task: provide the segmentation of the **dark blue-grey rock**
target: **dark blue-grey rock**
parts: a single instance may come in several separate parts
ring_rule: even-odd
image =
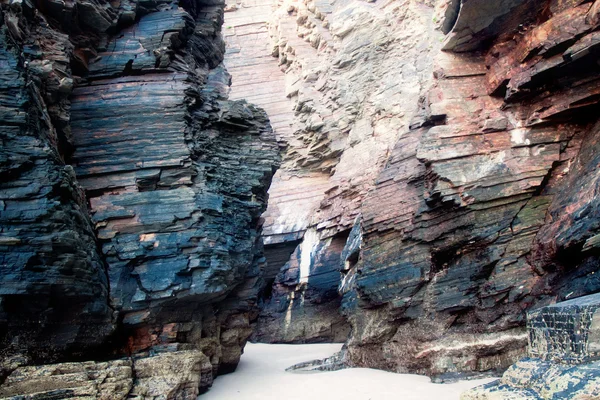
[[[0,339],[3,358],[11,353],[23,353],[34,361],[53,359],[70,354],[79,354],[99,346],[115,328],[115,321],[108,297],[109,282],[106,273],[106,265],[98,249],[84,194],[77,181],[72,167],[64,162],[58,148],[58,137],[47,111],[40,86],[24,68],[14,47],[9,49],[6,34],[0,36],[0,301]]]
[[[250,104],[226,100],[230,77],[221,65],[224,47],[220,33],[224,4],[145,2],[136,8],[126,1],[115,7],[101,2],[34,4],[27,1],[19,5],[1,5],[12,29],[2,29],[0,93],[1,108],[0,185],[0,334],[3,346],[1,378],[20,365],[41,362],[128,356],[143,357],[167,352],[200,351],[209,366],[197,388],[178,389],[186,399],[209,387],[214,376],[234,370],[257,314],[264,264],[260,216],[266,207],[268,186],[279,162],[279,151],[266,113]],[[135,22],[128,13],[135,9],[139,18]],[[76,18],[64,9],[76,10]]]

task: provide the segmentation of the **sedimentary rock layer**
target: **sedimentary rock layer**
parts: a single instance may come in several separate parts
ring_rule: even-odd
[[[478,387],[466,392],[460,397],[464,400],[511,399],[590,399],[600,397],[600,371],[599,352],[600,328],[599,319],[600,295],[594,294],[540,308],[528,314],[528,358],[524,358],[513,365],[505,372],[500,380]]]
[[[596,279],[598,219],[596,209],[597,151],[597,2],[571,1],[510,1],[493,4],[481,1],[407,1],[380,2],[279,1],[270,26],[281,70],[285,72],[286,94],[292,101],[295,114],[281,170],[294,178],[277,180],[266,216],[266,243],[277,243],[275,262],[282,264],[283,244],[302,240],[278,274],[258,325],[257,340],[315,340],[332,337],[326,328],[320,334],[299,328],[290,336],[296,325],[333,326],[337,313],[313,314],[332,286],[316,288],[306,302],[312,278],[340,269],[341,310],[353,326],[347,353],[348,364],[446,376],[458,373],[503,370],[522,355],[526,346],[525,312],[532,307],[595,292],[600,288]],[[338,248],[336,240],[347,240],[344,250]],[[323,262],[321,254],[337,254]],[[297,203],[296,218],[289,218]],[[331,305],[340,300],[331,295]]]
[[[0,333],[3,341],[2,378],[21,365],[61,360],[133,357],[134,372],[123,376],[123,395],[144,398],[166,397],[192,398],[211,385],[214,375],[234,370],[257,314],[263,259],[260,216],[266,206],[268,187],[278,165],[279,149],[265,112],[246,102],[227,100],[229,76],[221,64],[225,47],[220,34],[224,4],[160,2],[128,3],[110,6],[93,3],[55,4],[61,11],[44,4],[25,3],[2,7],[4,19],[2,50],[2,115],[7,124],[3,132],[1,236],[2,278]],[[29,394],[46,391],[35,380],[17,384]],[[180,369],[165,374],[189,376],[178,383],[163,374],[164,362]],[[82,386],[96,390],[80,396],[103,397],[101,388],[91,379]],[[4,392],[17,394],[12,382],[10,374]],[[58,379],[56,386],[72,394],[71,387]],[[85,375],[86,363],[72,367]]]
[[[575,58],[569,56],[591,40],[594,11],[590,4],[556,10],[546,16],[547,21],[520,32],[505,32],[487,52],[469,55],[446,53],[437,55],[433,86],[425,93],[421,114],[398,142],[374,189],[363,204],[363,246],[352,290],[347,291],[345,304],[354,328],[349,348],[349,359],[359,365],[384,365],[392,369],[437,374],[505,368],[522,352],[525,344],[524,313],[531,306],[597,291],[591,265],[599,265],[595,255],[581,251],[584,242],[595,235],[595,222],[581,227],[582,239],[560,246],[560,238],[543,233],[552,226],[559,206],[564,220],[579,221],[578,207],[594,206],[586,200],[569,199],[575,185],[568,182],[582,175],[572,168],[586,160],[584,169],[595,168],[596,162],[586,153],[595,146],[598,130],[588,112],[595,109],[596,101],[591,99],[595,77],[588,69],[595,58]],[[548,246],[558,251],[536,250],[541,246]],[[586,187],[584,178],[576,184]],[[583,285],[583,276],[590,276]]]
[[[44,74],[52,78],[52,67],[37,59],[29,63],[30,73],[24,70],[5,24],[0,41],[1,86],[0,91],[1,144],[0,149],[0,244],[0,270],[1,274],[0,305],[0,332],[3,361],[10,353],[27,349],[29,354],[39,359],[52,358],[65,352],[78,352],[98,346],[115,327],[108,296],[108,281],[103,260],[98,250],[83,191],[78,185],[73,168],[65,163],[59,150],[60,138],[47,109],[38,74]],[[68,67],[68,60],[55,63],[57,68]],[[24,51],[30,50],[34,46],[25,46]]]
[[[117,360],[105,362],[81,362],[21,367],[13,371],[6,379],[0,389],[0,399],[62,399],[66,398],[89,399],[147,399],[170,398],[195,399],[198,394],[198,388],[209,386],[212,381],[212,367],[208,358],[201,351],[179,351],[131,360]]]

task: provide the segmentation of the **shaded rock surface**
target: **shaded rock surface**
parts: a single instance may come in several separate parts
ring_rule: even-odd
[[[54,78],[55,69],[68,68],[68,58],[63,57],[54,63],[45,64],[40,60],[31,60],[29,74],[19,67],[23,63],[11,42],[11,33],[4,24],[0,43],[1,73],[0,104],[1,131],[0,162],[0,225],[0,269],[1,274],[0,305],[0,335],[3,353],[18,352],[24,347],[40,358],[53,357],[62,352],[77,352],[97,346],[113,331],[115,322],[108,298],[108,283],[104,261],[99,253],[83,190],[78,185],[73,168],[65,163],[59,149],[61,136],[53,124],[40,83],[40,74],[50,80]],[[68,43],[56,50],[69,48]],[[61,40],[66,36],[55,35]]]
[[[71,363],[81,385],[69,386],[72,376],[63,376],[62,364],[37,367],[23,367],[30,364],[133,356],[134,361],[115,396],[138,398],[192,398],[210,386],[216,374],[234,371],[258,313],[258,295],[262,285],[263,254],[260,216],[266,207],[268,187],[279,162],[278,146],[265,112],[244,101],[229,101],[227,95],[230,77],[221,64],[225,47],[220,33],[224,5],[220,2],[92,2],[2,4],[1,90],[2,145],[0,149],[0,252],[2,272],[0,298],[0,337],[3,349],[0,382],[8,376],[1,390],[11,396],[21,389],[30,394],[56,389],[75,397],[106,398],[106,391],[94,373],[121,361]],[[45,382],[10,383],[21,368],[31,368],[31,374],[55,368],[58,374]]]

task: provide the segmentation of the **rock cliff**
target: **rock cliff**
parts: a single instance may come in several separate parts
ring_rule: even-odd
[[[538,309],[528,314],[528,356],[510,367],[503,375],[501,379],[473,389],[462,394],[461,400],[512,399],[534,400],[545,399],[591,399],[600,397],[600,365],[598,361],[599,317],[598,311],[600,296],[595,294],[559,303]]]
[[[295,0],[223,2],[218,0],[24,1],[2,2],[0,24],[0,273],[1,397],[52,391],[94,398],[111,389],[123,396],[151,398],[166,394],[191,398],[209,386],[216,375],[234,370],[248,337],[267,342],[347,341],[335,363],[433,375],[442,380],[461,374],[502,372],[525,353],[527,311],[600,291],[599,128],[600,1],[577,0],[378,0]]]
[[[462,373],[503,370],[525,353],[525,313],[531,308],[595,292],[600,289],[595,273],[598,266],[597,159],[597,2],[524,0],[491,3],[483,1],[284,1],[277,2],[268,25],[252,17],[252,7],[232,6],[229,40],[237,47],[225,58],[238,64],[249,59],[236,21],[254,24],[252,34],[266,36],[267,26],[275,46],[266,50],[276,57],[282,73],[270,73],[285,82],[287,101],[269,91],[262,94],[276,116],[291,108],[294,114],[288,126],[279,127],[279,139],[286,144],[282,166],[273,183],[264,231],[273,282],[257,324],[256,340],[301,342],[337,339],[345,333],[343,314],[352,327],[345,358],[348,364],[435,375],[443,379]],[[331,290],[338,279],[341,300]]]
[[[2,344],[2,380],[8,379],[1,396],[62,390],[77,396],[102,397],[105,382],[118,382],[122,397],[150,398],[165,395],[191,399],[211,385],[214,376],[234,370],[258,313],[258,294],[263,285],[261,270],[264,263],[260,216],[266,207],[268,186],[278,165],[279,149],[265,112],[245,102],[227,100],[229,76],[221,64],[225,47],[220,33],[224,6],[221,2],[70,2],[21,2],[2,5],[1,69],[2,117],[0,241],[1,250],[0,337]],[[46,382],[47,370],[19,366],[59,361],[102,360],[132,356],[132,361],[110,361],[106,364],[57,364],[57,382]],[[87,378],[74,386],[70,374],[91,376],[114,365],[121,372],[109,375],[118,381]],[[21,383],[23,376],[39,374],[41,379]]]

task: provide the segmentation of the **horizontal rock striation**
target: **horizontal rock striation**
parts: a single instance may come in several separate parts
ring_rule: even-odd
[[[314,247],[323,249],[349,235],[362,203],[402,129],[407,129],[416,107],[415,100],[433,70],[426,60],[430,52],[442,45],[433,34],[432,9],[410,2],[369,5],[361,2],[344,2],[335,5],[329,2],[282,1],[277,3],[269,28],[275,44],[270,53],[277,57],[281,70],[285,72],[285,93],[290,100],[294,116],[291,122],[292,135],[285,138],[287,145],[281,170],[271,189],[271,200],[265,216],[265,242],[267,246],[304,239],[304,249],[314,248],[305,237],[311,232],[316,233],[319,244]],[[257,335],[256,340],[277,341],[284,337],[273,330],[273,325],[286,326],[287,304],[300,301],[303,309],[324,307],[320,299],[329,295],[304,297],[312,283],[340,268],[342,263],[337,256],[324,264],[316,253],[303,255],[304,260],[310,259],[308,287],[292,280],[282,286],[283,276],[294,269],[294,261],[281,267],[281,277],[275,278],[270,305],[258,325],[258,332],[273,332]],[[306,311],[292,314],[290,325],[294,325],[294,314],[301,316],[309,315],[315,326],[331,325],[332,329],[322,330],[330,333],[343,319],[337,312]],[[339,297],[331,297],[331,311],[339,306]],[[326,251],[340,254],[343,244]],[[305,340],[320,340],[312,332]],[[230,14],[246,13],[242,7]],[[331,335],[326,333],[321,340],[331,340]],[[315,293],[323,290],[316,284]],[[307,325],[299,319],[298,325]],[[336,282],[342,282],[339,274]]]
[[[304,326],[334,326],[340,317],[334,312],[316,311],[331,291],[335,269],[340,270],[341,311],[352,325],[346,357],[347,364],[434,375],[444,379],[457,374],[504,370],[526,352],[525,312],[534,307],[599,291],[595,271],[598,264],[596,199],[597,153],[596,37],[598,25],[596,2],[576,1],[411,1],[380,2],[279,1],[269,26],[275,45],[272,51],[285,75],[285,90],[294,112],[291,137],[280,136],[287,142],[280,179],[276,180],[265,219],[265,240],[272,248],[270,276],[280,267],[257,327],[256,340],[277,341],[330,340],[332,329],[306,330]],[[331,273],[331,285],[318,286],[318,279]],[[284,107],[285,101],[271,94],[268,100]],[[331,308],[338,308],[339,297],[330,296]],[[242,40],[235,58],[244,58]],[[231,12],[243,16],[244,7]]]
[[[597,108],[590,88],[597,77],[588,69],[595,60],[590,46],[595,9],[589,4],[554,10],[543,24],[531,26],[523,32],[505,32],[487,52],[466,55],[442,53],[436,57],[433,87],[425,93],[420,112],[409,130],[401,137],[362,208],[363,224],[363,246],[352,289],[346,295],[346,305],[354,328],[348,351],[349,363],[439,375],[468,371],[502,370],[523,353],[525,312],[531,306],[598,291],[591,265],[598,265],[598,256],[582,251],[584,243],[596,234],[594,218],[579,224],[578,208],[594,205],[585,195],[586,180],[596,178],[576,170],[575,165],[588,172],[597,163],[588,153],[596,145],[597,129],[589,112]],[[555,225],[554,218],[563,218],[561,226],[578,225],[582,238],[562,246],[560,237],[548,232]],[[583,186],[583,193],[574,195],[576,184]],[[582,50],[582,58],[569,56]]]
[[[179,351],[131,360],[118,360],[103,362],[79,362],[23,367],[18,368],[9,375],[0,389],[0,398],[16,400],[21,399],[62,399],[66,398],[89,399],[144,399],[175,398],[196,399],[199,387],[212,383],[212,368],[209,360],[201,351]]]
[[[2,279],[0,333],[6,346],[1,368],[7,382],[0,390],[18,395],[11,380],[19,366],[33,363],[133,356],[133,372],[123,375],[122,398],[192,398],[210,386],[215,375],[234,370],[258,313],[257,306],[264,262],[260,216],[266,207],[268,186],[279,164],[279,148],[265,112],[244,101],[228,101],[229,76],[221,64],[225,47],[221,35],[223,3],[124,2],[113,6],[96,3],[50,4],[25,3],[1,6],[4,17],[2,98],[7,126],[3,134],[1,237]],[[26,393],[43,393],[52,385],[77,397],[104,398],[103,390],[92,376],[71,388],[71,377],[59,378],[53,383],[39,383],[34,379],[17,384]],[[75,373],[84,373],[87,364],[74,364]]]
[[[600,146],[598,62],[599,1],[551,0],[397,0],[389,2],[282,0],[272,5],[253,1],[226,5],[209,1],[34,2],[27,0],[1,6],[0,149],[0,337],[4,350],[0,378],[12,382],[26,364],[124,356],[135,373],[123,374],[123,392],[143,398],[169,392],[189,398],[208,387],[216,374],[233,370],[255,322],[255,340],[273,342],[347,341],[345,353],[334,360],[349,365],[428,374],[443,380],[459,374],[501,372],[526,353],[526,311],[600,291],[599,259],[598,169]],[[557,351],[579,361],[595,361],[594,351],[582,352],[571,326],[584,327],[590,318],[557,317],[552,309],[529,319],[548,326],[528,336],[537,357]],[[174,365],[181,355],[181,385],[153,361],[162,356]],[[584,373],[578,367],[545,365],[543,374]],[[547,332],[560,336],[565,345],[557,348]],[[99,390],[92,373],[83,384]],[[266,112],[240,100],[246,98],[265,108]],[[283,166],[274,177],[280,151]],[[266,191],[273,177],[269,206]],[[33,383],[27,393],[40,393]]]
[[[261,341],[291,343],[314,342],[343,342],[348,337],[349,329],[346,320],[339,314],[340,300],[338,294],[340,258],[346,239],[344,235],[334,237],[324,241],[319,241],[315,230],[308,230],[305,234],[302,242],[295,250],[291,257],[274,279],[270,298],[263,304],[253,337]]]
[[[69,66],[67,58],[58,59],[55,63],[33,59],[25,70],[17,48],[11,44],[19,30],[13,32],[15,21],[5,13],[0,42],[1,85],[0,90],[0,136],[0,227],[0,338],[3,360],[10,365],[9,354],[26,350],[26,358],[32,357],[37,361],[54,358],[66,353],[78,353],[97,346],[113,331],[115,323],[108,297],[109,285],[104,261],[99,253],[84,194],[77,181],[72,167],[66,164],[60,151],[61,138],[66,139],[55,126],[47,104],[52,96],[63,97],[69,93],[62,93],[59,86],[51,87],[56,71]],[[31,43],[23,46],[23,52],[44,54],[48,51]],[[5,368],[3,361],[0,370]]]

